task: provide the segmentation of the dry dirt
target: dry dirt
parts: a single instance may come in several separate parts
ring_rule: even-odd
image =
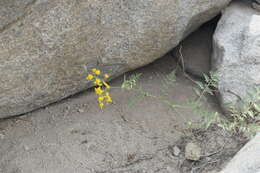
[[[187,130],[187,121],[198,121],[201,117],[188,109],[182,109],[174,110],[158,100],[147,97],[139,101],[134,93],[114,89],[110,92],[114,100],[114,104],[100,110],[96,102],[96,96],[91,89],[49,106],[22,116],[0,121],[0,173],[123,173],[156,173],[203,172],[218,171],[225,163],[241,146],[241,142],[230,137],[226,140],[227,135],[221,130],[213,127],[209,131]],[[176,64],[173,58],[169,55],[145,67],[130,73],[143,73],[139,85],[153,93],[160,95],[164,94],[171,100],[179,104],[185,104],[187,100],[197,97],[193,91],[194,84],[183,76],[182,72],[177,72],[177,80],[174,85],[166,87],[162,84],[162,79],[176,68]],[[205,156],[198,162],[186,161],[183,155],[184,147],[187,141],[198,141],[203,147]],[[209,111],[217,111],[217,104],[212,98],[204,102]],[[120,86],[124,77],[122,76],[110,82],[114,86]],[[178,157],[173,155],[172,150],[173,145],[179,147],[181,151]]]

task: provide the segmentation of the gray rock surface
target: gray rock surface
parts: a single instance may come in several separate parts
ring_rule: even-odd
[[[35,0],[1,0],[0,3],[0,31],[2,31],[5,29],[6,29],[18,20],[22,18],[26,15],[27,10],[29,9],[31,4],[33,4]]]
[[[259,173],[260,171],[260,148],[259,150],[260,144],[260,133],[242,148],[237,154],[228,164],[225,169],[220,172],[221,173]]]
[[[74,1],[68,0],[5,0],[0,2],[0,75],[0,118],[21,114],[55,102],[90,87],[92,83],[85,81],[86,70],[95,67],[107,72],[114,77],[124,72],[147,64],[160,57],[177,45],[184,37],[217,14],[231,1],[229,0],[146,0],[134,0],[130,1],[120,0],[95,1],[81,0]]]
[[[234,1],[224,12],[222,17],[218,24],[213,40],[213,50],[212,65],[213,69],[219,73],[220,77],[219,86],[220,96],[220,100],[222,104],[223,108],[227,109],[226,104],[236,101],[241,98],[245,98],[252,89],[260,86],[260,13],[257,12],[250,7],[250,4],[243,3],[242,1]]]

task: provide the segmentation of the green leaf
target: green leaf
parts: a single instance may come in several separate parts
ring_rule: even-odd
[[[252,118],[254,118],[254,113],[253,112],[249,110],[248,112],[247,110],[247,114]]]
[[[260,130],[260,125],[256,124],[250,124],[249,128],[256,130]]]
[[[208,93],[213,96],[214,94],[210,88],[207,88],[207,93]]]
[[[196,83],[200,88],[201,89],[203,90],[205,88],[203,83],[199,81],[196,81]]]
[[[138,74],[134,74],[130,76],[128,80],[124,77],[124,81],[121,86],[121,88],[129,90],[133,89],[134,85],[135,87],[141,75],[140,73]]]
[[[201,91],[199,89],[195,88],[194,89],[195,93],[199,96],[201,95]]]
[[[203,73],[204,80],[205,78],[206,83],[209,83],[210,79],[208,75],[204,74]]]

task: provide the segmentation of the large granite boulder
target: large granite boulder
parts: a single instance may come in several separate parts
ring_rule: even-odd
[[[109,72],[112,77],[116,76],[124,72],[147,64],[160,57],[177,45],[185,37],[203,23],[217,15],[231,0],[105,0],[72,0],[0,0],[0,118],[21,114],[49,104],[83,90],[92,85],[84,79],[88,69],[95,67],[99,68],[103,71]]]
[[[260,151],[259,147],[260,145],[260,133],[258,133],[255,137],[242,148],[235,156],[220,173],[260,173]]]
[[[222,17],[219,22],[213,38],[213,49],[212,66],[220,75],[219,87],[220,95],[220,100],[224,109],[228,109],[227,104],[236,102],[241,99],[245,99],[254,88],[260,87],[260,13],[259,13],[251,8],[249,1],[248,4],[241,1],[234,1],[224,12]]]

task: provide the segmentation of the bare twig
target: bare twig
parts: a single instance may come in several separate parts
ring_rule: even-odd
[[[179,56],[180,54],[179,58],[181,61],[182,70],[185,77],[192,81],[192,82],[196,84],[196,81],[191,78],[186,72],[185,69],[184,58],[182,52],[182,45],[180,45],[179,52]]]

